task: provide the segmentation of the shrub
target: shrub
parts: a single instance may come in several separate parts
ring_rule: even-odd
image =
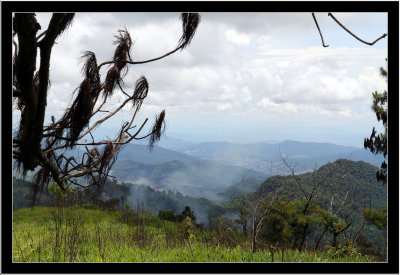
[[[169,210],[160,210],[158,214],[158,217],[163,220],[175,222],[179,219],[178,218],[174,213],[173,211]]]

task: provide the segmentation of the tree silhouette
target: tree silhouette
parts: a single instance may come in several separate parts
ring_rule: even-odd
[[[381,153],[386,159],[387,155],[387,137],[388,133],[387,124],[387,92],[386,90],[382,93],[378,93],[376,90],[373,94],[373,100],[372,109],[375,113],[378,121],[382,121],[385,131],[384,133],[377,134],[374,126],[372,132],[369,138],[364,138],[364,147],[369,150],[376,155]],[[376,176],[378,181],[384,182],[382,184],[387,184],[387,165],[384,160],[381,165],[381,169],[377,171]],[[380,67],[380,72],[381,76],[387,80],[387,71],[382,67]]]
[[[83,187],[96,185],[101,187],[105,181],[120,149],[133,140],[148,138],[150,150],[160,138],[165,128],[165,109],[156,116],[154,124],[149,133],[139,136],[148,120],[147,117],[138,128],[133,124],[137,113],[148,93],[149,87],[147,79],[143,76],[138,79],[133,92],[125,91],[124,78],[132,65],[156,61],[183,49],[189,45],[200,22],[200,15],[196,13],[181,13],[183,33],[175,49],[159,57],[143,61],[133,61],[131,55],[132,39],[127,29],[118,30],[114,43],[116,47],[112,59],[99,64],[94,53],[86,50],[81,57],[83,80],[73,93],[77,95],[58,121],[52,115],[50,124],[44,125],[50,77],[49,70],[52,49],[57,39],[72,23],[75,13],[54,13],[45,31],[38,35],[41,28],[34,13],[15,13],[13,20],[13,44],[14,48],[13,65],[13,97],[17,102],[17,107],[21,114],[19,125],[13,139],[13,156],[17,168],[25,175],[27,171],[40,167],[34,178],[34,193],[41,188],[49,186],[51,177],[63,191],[70,185],[83,186],[76,181],[80,177],[90,178],[92,183]],[[93,139],[92,131],[118,112],[129,103],[132,107],[132,116],[130,121],[124,123],[114,139],[97,141]],[[115,110],[105,110],[106,104],[113,95],[116,89],[120,89],[127,98]],[[66,153],[79,146],[85,152],[80,156],[66,157]],[[103,81],[99,70],[104,66],[110,66]],[[104,112],[106,115],[92,123],[91,118]],[[39,66],[38,70],[36,66],[37,59]]]

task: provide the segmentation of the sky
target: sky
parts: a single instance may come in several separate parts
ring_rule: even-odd
[[[358,42],[331,19],[327,13],[315,13],[328,48],[322,47],[320,36],[310,13],[265,13],[201,13],[201,22],[191,43],[187,48],[156,62],[131,66],[128,74],[124,80],[128,91],[133,92],[136,80],[143,75],[148,79],[150,90],[135,121],[139,127],[147,116],[151,121],[164,109],[166,113],[166,136],[193,142],[224,141],[237,143],[274,142],[289,139],[301,141],[326,142],[363,148],[363,139],[371,134],[372,127],[381,128],[371,107],[373,90],[382,91],[387,88],[387,83],[379,74],[379,67],[386,67],[387,47],[387,37],[371,46]],[[50,71],[51,86],[48,95],[46,122],[52,114],[59,119],[72,101],[73,92],[83,79],[79,59],[83,51],[89,50],[95,53],[98,63],[111,60],[115,47],[113,43],[118,30],[126,27],[134,41],[131,54],[134,61],[145,60],[159,56],[175,48],[182,33],[182,27],[179,13],[77,13],[72,25],[58,40],[52,51]],[[334,13],[335,17],[361,38],[370,42],[387,32],[387,13]],[[124,121],[128,121],[132,115],[132,108],[127,106],[100,128],[96,135],[113,138]],[[116,90],[107,110],[112,110],[125,100],[125,95]],[[37,13],[37,19],[44,30],[52,14]],[[13,126],[17,124],[20,112],[13,110]],[[106,70],[101,70],[102,77],[106,76]]]

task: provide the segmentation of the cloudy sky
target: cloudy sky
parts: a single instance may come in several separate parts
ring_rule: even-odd
[[[363,138],[369,136],[373,126],[380,126],[370,108],[372,100],[371,93],[376,90],[381,91],[386,88],[386,81],[379,76],[379,67],[384,66],[387,55],[387,38],[381,40],[371,47],[356,40],[341,28],[325,13],[315,13],[328,48],[322,48],[320,37],[310,13],[201,13],[202,19],[198,29],[189,47],[166,58],[152,63],[132,66],[125,80],[128,90],[133,90],[135,81],[144,74],[150,85],[149,94],[142,106],[140,114],[136,121],[139,125],[148,116],[152,121],[156,115],[165,108],[167,125],[167,136],[195,142],[210,141],[227,141],[239,143],[278,141],[289,139],[304,141],[326,142],[363,147]],[[135,42],[132,51],[132,58],[136,61],[157,57],[175,48],[181,35],[180,13],[77,13],[72,26],[57,41],[52,53],[50,76],[52,83],[48,99],[47,118],[54,114],[58,119],[71,101],[72,92],[82,80],[79,58],[83,51],[90,50],[96,54],[98,63],[111,59],[114,49],[113,40],[117,30],[126,27]],[[334,13],[336,17],[355,34],[367,41],[373,41],[387,31],[387,13]],[[114,133],[132,114],[131,108],[127,107],[105,125],[98,134],[114,138]],[[108,109],[113,109],[126,98],[122,93],[116,91]],[[46,13],[38,13],[37,18],[44,30],[51,15]],[[18,121],[18,111],[13,112],[14,123]]]

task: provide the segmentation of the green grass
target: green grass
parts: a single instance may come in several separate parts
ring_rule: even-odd
[[[267,251],[259,251],[251,253],[245,239],[236,238],[236,245],[223,242],[223,238],[214,232],[192,230],[190,239],[181,225],[161,220],[152,215],[93,209],[80,208],[76,207],[64,208],[36,207],[16,210],[13,216],[13,262],[20,262],[271,262],[271,254]],[[320,252],[316,253],[285,250],[284,255],[284,262],[369,262],[373,259],[362,255],[342,256],[327,252]],[[281,261],[281,253],[279,250],[274,256],[275,263]]]

